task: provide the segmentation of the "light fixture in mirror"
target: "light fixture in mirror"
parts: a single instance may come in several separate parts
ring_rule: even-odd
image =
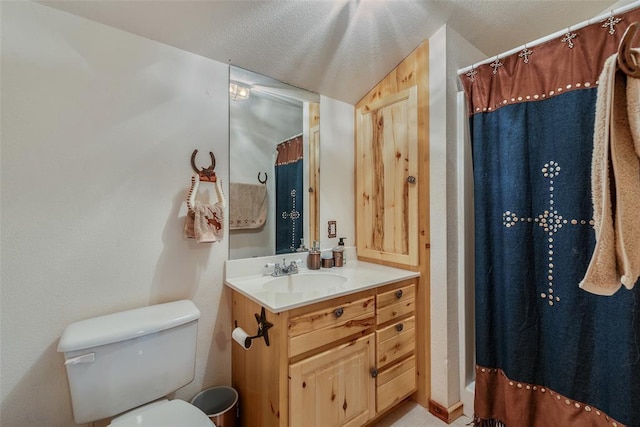
[[[229,139],[230,166],[229,205],[229,260],[294,252],[302,245],[309,247],[313,240],[319,240],[319,151],[320,147],[319,130],[319,95],[300,89],[265,76],[232,66],[230,70]]]
[[[233,82],[231,82],[229,86],[229,92],[231,100],[245,100],[249,98],[250,94],[250,88]]]

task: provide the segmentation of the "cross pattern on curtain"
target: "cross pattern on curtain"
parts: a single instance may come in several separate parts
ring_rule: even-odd
[[[281,211],[281,217],[282,219],[291,221],[291,235],[293,239],[296,234],[296,227],[297,221],[300,217],[300,213],[296,209],[296,196],[297,192],[294,188],[290,193],[291,207],[291,211]],[[292,247],[295,247],[296,242],[292,240]]]
[[[548,236],[547,242],[548,252],[548,286],[547,290],[540,293],[541,298],[548,301],[550,306],[560,302],[560,296],[555,291],[553,287],[554,273],[554,244],[555,236],[564,226],[571,225],[584,225],[588,224],[592,227],[594,223],[593,219],[587,220],[574,218],[570,220],[563,217],[554,206],[554,179],[560,174],[561,166],[552,160],[544,164],[540,172],[543,177],[549,181],[549,193],[548,208],[542,213],[534,217],[526,217],[520,216],[517,212],[507,211],[502,214],[503,224],[507,229],[513,227],[519,223],[536,223]]]

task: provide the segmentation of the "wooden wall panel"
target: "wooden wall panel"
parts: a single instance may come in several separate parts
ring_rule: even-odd
[[[319,163],[320,155],[320,103],[308,103],[309,137],[309,152],[306,158],[308,159],[309,191],[309,230],[307,242],[310,248],[314,240],[320,241],[320,210],[319,206],[320,182],[320,167]]]

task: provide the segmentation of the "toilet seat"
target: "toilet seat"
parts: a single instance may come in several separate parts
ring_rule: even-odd
[[[215,427],[214,423],[208,418],[206,414],[194,406],[182,400],[176,399],[172,400],[162,400],[151,403],[125,413],[113,419],[109,427]]]

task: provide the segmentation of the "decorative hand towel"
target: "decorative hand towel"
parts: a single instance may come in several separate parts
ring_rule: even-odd
[[[224,208],[219,202],[212,205],[204,204],[196,201],[194,206],[195,210],[194,215],[194,230],[195,238],[198,243],[208,243],[221,241],[223,237],[223,222]]]
[[[254,229],[262,227],[266,221],[267,213],[267,196],[266,185],[258,184],[230,183],[230,200],[231,202],[229,216],[229,228],[233,230],[236,229]]]
[[[195,200],[196,194],[198,190],[200,180],[197,174],[192,177],[192,184],[187,197],[187,203],[188,211],[185,222],[184,233],[186,238],[194,238],[199,243],[209,243],[223,240],[224,211],[226,203],[220,178],[214,181],[217,195],[219,201],[214,204],[205,204]]]
[[[637,211],[640,206],[640,79],[629,77],[617,70],[617,53],[607,59],[600,77],[597,97],[592,164],[592,192],[595,228],[597,242],[584,279],[580,283],[581,288],[592,293],[602,295],[612,295],[623,285],[629,289],[633,287],[640,275],[640,216]]]

